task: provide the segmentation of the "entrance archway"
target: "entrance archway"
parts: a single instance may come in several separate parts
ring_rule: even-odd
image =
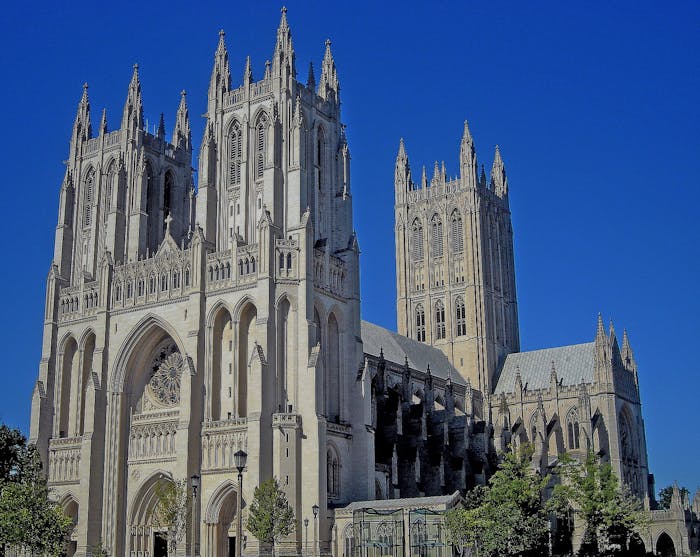
[[[656,547],[656,552],[658,556],[665,557],[676,557],[676,552],[674,543],[671,537],[664,531],[657,540]]]
[[[237,519],[238,509],[236,484],[231,481],[227,481],[220,485],[210,499],[204,518],[206,529],[206,546],[203,555],[207,557],[235,557],[235,546],[236,538],[239,534],[237,530]],[[242,505],[245,509],[245,501]]]
[[[173,481],[169,474],[162,472],[158,472],[150,477],[143,483],[138,491],[129,514],[129,526],[128,533],[129,537],[128,546],[132,555],[145,555],[150,554],[154,557],[167,557],[168,553],[166,527],[155,523],[154,511],[158,503],[158,492]]]

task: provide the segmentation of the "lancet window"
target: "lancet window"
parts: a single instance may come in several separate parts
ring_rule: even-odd
[[[256,179],[262,178],[263,176],[265,161],[265,155],[267,128],[267,116],[263,113],[258,120],[255,130],[256,137],[255,150],[255,165],[256,163],[255,171]]]
[[[442,222],[438,216],[434,215],[431,220],[432,236],[432,251],[434,257],[441,257],[443,254],[443,226]]]
[[[412,231],[412,257],[414,261],[419,261],[423,260],[424,251],[423,244],[423,228],[421,222],[417,219],[413,222]]]
[[[230,151],[229,156],[230,166],[229,164],[230,180],[230,185],[235,186],[239,185],[241,181],[242,140],[242,134],[240,124],[234,121],[229,138],[229,147]]]
[[[416,336],[417,340],[421,342],[425,342],[426,338],[425,313],[422,305],[419,304],[416,308],[415,312],[416,328]]]
[[[462,218],[460,212],[456,209],[452,212],[451,219],[451,223],[452,251],[455,253],[459,253],[463,251],[464,245]]]
[[[444,305],[442,301],[438,300],[435,305],[435,315],[436,335],[436,339],[443,339],[446,337],[445,310]]]
[[[462,336],[466,335],[466,312],[464,300],[460,297],[458,297],[455,302],[455,312],[456,332],[456,336]]]

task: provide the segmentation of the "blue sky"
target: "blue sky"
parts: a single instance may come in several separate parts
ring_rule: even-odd
[[[696,352],[700,302],[696,291],[700,269],[696,215],[699,198],[700,3],[688,1],[665,3],[642,0],[626,2],[413,2],[288,2],[299,77],[305,80],[309,61],[319,68],[326,38],[332,38],[351,153],[355,220],[361,247],[363,318],[394,329],[393,165],[400,137],[404,137],[414,171],[444,158],[448,174],[456,174],[463,119],[469,120],[480,160],[490,169],[495,144],[500,145],[510,182],[522,346],[524,350],[593,340],[597,312],[629,333],[639,367],[650,464],[660,488],[675,479],[692,490],[700,486],[697,422],[700,381]],[[3,185],[5,202],[0,283],[4,296],[0,332],[5,343],[0,394],[0,419],[28,431],[31,392],[40,359],[45,280],[51,259],[59,189],[72,124],[83,81],[89,82],[94,125],[105,106],[112,129],[119,122],[133,63],[139,62],[146,118],[153,124],[164,111],[168,133],[172,131],[180,90],[187,89],[197,147],[201,136],[208,81],[219,28],[225,28],[234,81],[239,83],[248,53],[257,79],[272,53],[280,2],[223,3],[135,2],[113,3],[39,2],[4,5],[0,27]]]

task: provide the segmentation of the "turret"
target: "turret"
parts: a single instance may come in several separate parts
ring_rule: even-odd
[[[186,101],[186,91],[182,90],[180,102],[177,112],[176,119],[172,142],[176,148],[182,148],[186,150],[191,150],[192,144],[191,131],[189,117],[189,113]]]
[[[595,340],[595,380],[600,383],[612,383],[611,365],[610,367],[611,358],[609,340],[606,334],[601,315],[599,313],[598,317],[597,330]]]
[[[332,99],[336,102],[339,102],[339,98],[340,88],[335,65],[331,50],[331,41],[327,38],[325,45],[326,45],[325,52],[322,64],[322,70],[318,92],[319,96],[327,100]]]
[[[286,80],[287,77],[296,78],[295,55],[293,47],[292,38],[286,15],[287,11],[286,6],[281,9],[282,14],[277,33],[276,43],[272,61],[272,71],[275,77],[280,77]]]
[[[88,83],[83,84],[83,90],[81,98],[79,102],[71,138],[71,159],[75,156],[78,145],[82,142],[86,141],[92,137],[92,132],[90,118],[90,108],[88,94]]]
[[[164,141],[165,141],[165,134],[166,136],[164,117],[164,113],[161,112],[159,120],[159,124],[157,129],[156,136],[160,139]]]
[[[254,81],[251,63],[250,56],[246,56],[246,62],[244,70],[243,79],[243,83],[244,87],[249,87],[252,82]]]
[[[208,96],[208,110],[210,115],[215,111],[217,104],[221,104],[223,100],[223,95],[229,91],[231,83],[228,53],[225,44],[225,31],[219,30],[219,40],[214,58],[214,64],[210,80]]]
[[[307,88],[311,91],[315,91],[316,87],[316,82],[314,73],[313,62],[310,62],[307,80]]]
[[[412,189],[409,160],[405,150],[405,146],[403,138],[401,137],[395,167],[395,194],[398,201],[400,195]]]
[[[637,369],[635,360],[626,329],[623,332],[623,338],[621,352],[622,361],[625,368],[626,369],[636,374]]]
[[[462,187],[476,188],[477,184],[477,161],[474,142],[469,129],[468,123],[465,119],[463,135],[460,146],[460,168]]]
[[[144,122],[143,107],[138,70],[138,63],[133,66],[133,72],[130,84],[128,90],[127,98],[124,106],[121,129],[128,130],[129,135],[132,137],[136,136],[137,132],[143,129]]]
[[[508,193],[508,184],[504,165],[498,144],[495,149],[495,153],[494,160],[491,172],[491,178],[490,182],[491,188],[497,196],[507,199]]]

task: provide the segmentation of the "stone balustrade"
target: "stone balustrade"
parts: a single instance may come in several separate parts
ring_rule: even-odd
[[[55,438],[50,440],[49,445],[49,455],[48,478],[49,483],[55,484],[64,483],[79,483],[79,467],[81,455],[81,449],[82,437],[73,437],[71,438]]]
[[[235,471],[234,459],[233,455],[240,449],[247,450],[247,418],[233,418],[219,421],[207,421],[202,424],[202,471]]]

